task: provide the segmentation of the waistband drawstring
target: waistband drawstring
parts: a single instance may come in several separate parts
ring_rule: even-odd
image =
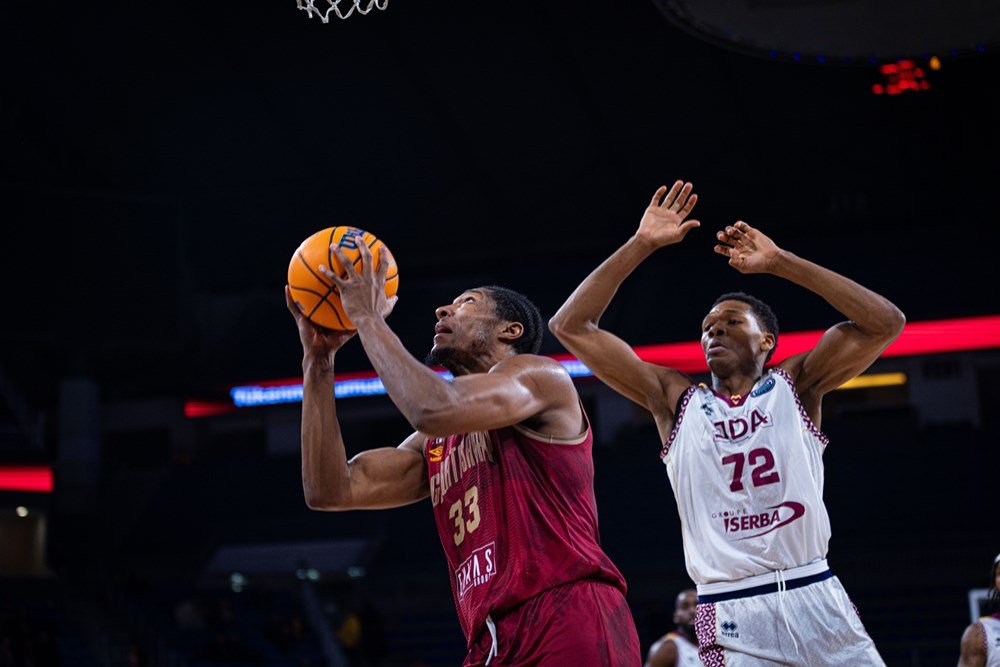
[[[785,577],[782,570],[775,570],[776,580],[778,588],[778,600],[782,618],[788,632],[792,639],[797,656],[801,655],[797,641],[788,621],[784,603],[784,598],[787,590]]]
[[[491,636],[492,642],[491,648],[485,663],[488,666],[493,658],[498,656],[498,642],[496,626],[494,622],[490,616],[487,616],[485,620],[487,628],[489,631]]]

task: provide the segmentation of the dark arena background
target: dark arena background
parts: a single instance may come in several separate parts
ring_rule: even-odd
[[[0,166],[4,312],[0,339],[0,666],[189,667],[254,664],[288,667],[428,667],[460,664],[466,652],[429,503],[383,512],[316,513],[305,506],[300,475],[301,347],[282,295],[289,260],[302,238],[336,224],[372,230],[391,248],[400,268],[399,302],[388,323],[420,359],[430,347],[436,308],[471,286],[499,283],[526,292],[548,318],[592,269],[632,234],[655,187],[681,178],[695,183],[701,229],[647,261],[625,283],[601,322],[662,364],[698,347],[699,323],[717,295],[739,288],[771,303],[784,333],[824,330],[843,318],[816,295],[773,277],[739,275],[712,251],[715,230],[742,218],[797,254],[837,271],[890,298],[908,316],[905,334],[856,384],[826,396],[826,500],[833,527],[829,558],[889,666],[953,666],[1000,547],[1000,299],[997,294],[1000,79],[996,8],[983,2],[855,3],[756,0],[743,3],[565,0],[531,3],[403,2],[326,23],[296,8],[296,1],[133,3],[7,3],[0,12],[4,72]],[[624,575],[643,652],[672,625],[673,598],[688,585],[678,517],[652,419],[577,366],[577,386],[595,426],[596,489],[602,544]],[[338,406],[349,454],[402,441],[412,429],[383,393],[356,339],[338,355]],[[542,354],[567,355],[547,331]],[[688,372],[704,381],[704,363]]]

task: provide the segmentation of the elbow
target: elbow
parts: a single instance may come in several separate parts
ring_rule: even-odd
[[[887,318],[886,327],[886,335],[891,340],[895,340],[902,332],[906,323],[906,318],[904,314],[899,308],[894,305],[890,304],[890,312]]]
[[[348,502],[339,494],[335,494],[314,489],[307,486],[304,489],[304,499],[307,506],[310,510],[319,511],[341,511],[351,509]]]
[[[428,396],[418,405],[411,406],[403,412],[411,426],[417,431],[429,437],[444,437],[461,431],[463,424],[462,416],[467,407],[463,403],[462,397],[449,386],[442,392],[434,392],[434,395]]]
[[[423,410],[408,421],[415,430],[432,438],[446,437],[456,432],[446,414],[430,410]]]
[[[572,319],[561,311],[548,320],[548,327],[550,332],[559,340],[564,342],[565,340],[584,333],[588,326],[594,326],[594,323],[587,322],[587,323]]]

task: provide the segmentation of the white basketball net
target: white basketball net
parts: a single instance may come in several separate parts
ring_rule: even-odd
[[[324,23],[328,24],[331,14],[340,19],[346,19],[356,12],[362,15],[366,15],[374,9],[385,10],[388,4],[388,0],[296,0],[298,9],[307,11],[310,19],[315,15]],[[341,10],[341,3],[345,6],[345,10]],[[326,4],[326,9],[320,8]],[[321,7],[316,7],[318,3]]]

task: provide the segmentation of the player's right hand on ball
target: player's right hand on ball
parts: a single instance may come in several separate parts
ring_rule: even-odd
[[[286,284],[285,291],[286,305],[296,322],[304,352],[307,356],[311,354],[322,356],[335,352],[357,333],[355,330],[343,331],[338,331],[322,328],[311,322],[299,309],[292,298],[290,288]]]
[[[661,186],[655,193],[640,222],[636,237],[653,244],[657,248],[681,242],[690,230],[700,226],[700,222],[696,220],[685,220],[696,204],[698,197],[692,193],[693,188],[692,184],[677,180],[668,192],[666,186]]]

